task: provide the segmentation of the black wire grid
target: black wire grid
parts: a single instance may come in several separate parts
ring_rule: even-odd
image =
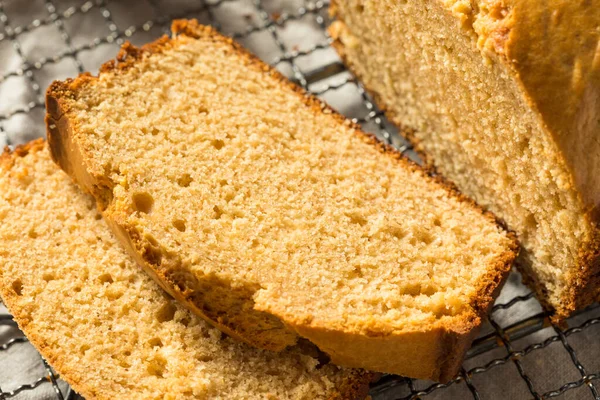
[[[210,1],[158,0],[124,1],[95,0],[91,1],[13,0],[0,2],[0,48],[8,47],[17,61],[15,67],[0,71],[0,144],[11,146],[44,135],[44,89],[52,79],[65,78],[65,63],[71,75],[87,70],[95,71],[103,61],[113,58],[119,46],[128,40],[136,44],[147,42],[168,31],[171,19],[193,17],[213,26],[240,41],[253,52],[307,90],[318,96],[385,142],[393,145],[413,159],[417,156],[374,104],[362,87],[346,69],[330,46],[331,40],[326,33],[328,1],[288,0],[224,0]],[[595,305],[571,318],[563,328],[552,324],[532,293],[521,285],[519,274],[514,271],[467,356],[459,375],[447,385],[388,375],[372,386],[371,395],[379,400],[432,398],[455,399],[546,399],[550,398],[577,399],[600,399],[596,385],[600,375],[600,306]],[[13,358],[33,350],[8,313],[0,305],[0,400],[16,398],[69,399],[78,397],[49,365],[37,354],[25,377],[17,371],[8,371],[3,367]],[[27,101],[10,102],[1,87],[14,79],[24,80]],[[41,51],[51,39],[62,48],[48,55]],[[37,34],[40,46],[24,48],[21,43]],[[22,12],[14,22],[12,16],[20,7],[28,9],[24,18]],[[82,30],[93,29],[91,40],[85,41]]]

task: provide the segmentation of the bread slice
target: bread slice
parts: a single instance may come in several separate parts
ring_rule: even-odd
[[[0,293],[23,331],[66,381],[88,399],[177,399],[190,398],[253,399],[359,399],[365,397],[370,374],[318,362],[295,348],[279,353],[255,349],[226,337],[174,301],[138,267],[116,240],[96,210],[93,198],[81,192],[53,162],[43,141],[39,140],[17,149],[14,154],[5,153],[0,162]]]
[[[173,296],[229,334],[261,348],[280,350],[295,343],[299,335],[313,341],[338,364],[429,379],[449,380],[457,370],[484,313],[516,254],[515,239],[473,204],[370,137],[218,33],[193,21],[176,21],[173,39],[164,38],[139,50],[126,44],[116,61],[104,65],[99,77],[85,76],[52,85],[48,91],[48,134],[54,159],[88,191],[96,197],[110,225],[140,263]]]
[[[600,1],[486,0],[436,0],[424,2],[417,0],[336,0],[331,7],[338,20],[330,29],[338,51],[393,121],[403,127],[417,147],[441,174],[457,184],[459,189],[506,221],[509,227],[517,232],[524,249],[518,261],[527,279],[533,282],[539,296],[559,321],[600,296],[600,172],[600,29]]]

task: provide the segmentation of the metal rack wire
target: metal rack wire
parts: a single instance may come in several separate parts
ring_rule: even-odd
[[[175,18],[194,17],[232,36],[307,90],[317,95],[384,141],[395,146],[415,160],[417,156],[377,108],[358,82],[350,75],[332,49],[326,31],[328,21],[326,1],[293,0],[218,0],[214,1],[156,0],[119,1],[37,0],[19,1],[0,1],[0,60],[7,60],[8,53],[14,65],[8,67],[0,61],[0,145],[13,145],[43,135],[44,87],[53,79],[66,77],[85,70],[95,71],[101,62],[114,56],[119,45],[128,39],[138,45],[169,31],[170,21]],[[387,375],[373,386],[371,392],[374,399],[464,398],[485,399],[527,398],[600,399],[596,385],[600,376],[600,345],[593,346],[600,336],[600,306],[595,305],[571,318],[565,328],[551,324],[533,294],[520,284],[520,278],[515,271],[491,312],[487,323],[468,354],[460,374],[446,385]],[[17,328],[7,311],[0,306],[0,400],[26,397],[45,399],[70,399],[78,397],[39,355],[32,357],[29,375],[7,370],[1,366],[20,354],[31,352],[31,346]],[[25,94],[14,100],[11,94],[16,88]],[[52,46],[52,51],[40,51]],[[31,379],[32,371],[39,375]]]

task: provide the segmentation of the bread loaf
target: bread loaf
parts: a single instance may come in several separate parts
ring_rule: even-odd
[[[46,145],[40,140],[17,149],[14,154],[4,153],[0,162],[0,294],[22,330],[64,379],[87,399],[282,399],[362,399],[366,395],[370,374],[322,363],[294,348],[278,353],[254,349],[225,336],[178,304],[139,268],[117,241],[97,212],[93,198],[82,193],[52,161]]]
[[[278,351],[295,343],[299,335],[311,340],[338,364],[423,378],[447,380],[455,374],[487,308],[515,256],[516,241],[470,201],[370,137],[212,29],[186,21],[176,21],[173,40],[165,38],[139,50],[126,44],[116,62],[106,64],[97,78],[85,74],[77,79],[54,83],[48,90],[48,132],[53,158],[86,190],[95,196],[109,224],[138,261],[170,294],[225,332],[255,346]]]
[[[335,0],[331,7],[338,20],[331,28],[336,48],[392,120],[404,129],[417,148],[437,170],[480,204],[500,217],[518,234],[524,249],[519,259],[525,278],[534,284],[540,299],[561,319],[598,298],[600,291],[600,234],[598,228],[600,214],[600,1],[486,0]]]

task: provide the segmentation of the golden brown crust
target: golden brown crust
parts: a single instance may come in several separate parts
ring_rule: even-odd
[[[479,295],[472,302],[473,311],[450,324],[440,324],[426,332],[419,332],[426,337],[414,344],[431,343],[426,349],[431,353],[419,355],[425,358],[429,357],[430,369],[413,374],[417,377],[445,381],[451,379],[458,370],[461,361],[476,332],[482,317],[491,303],[494,290],[498,290],[515,257],[518,246],[513,234],[509,233],[511,246],[489,270],[478,291]],[[476,209],[489,220],[496,223],[496,219],[491,213],[485,212],[473,202],[440,177],[420,167],[390,146],[384,145],[371,135],[363,132],[358,125],[354,124],[290,81],[277,71],[249,53],[231,39],[222,36],[209,27],[200,26],[196,21],[173,21],[173,35],[185,35],[193,38],[204,37],[225,43],[244,58],[248,66],[255,68],[270,76],[282,85],[292,90],[316,113],[328,113],[340,123],[354,128],[356,134],[364,141],[376,147],[381,153],[393,158],[403,166],[444,187],[450,196],[456,198],[467,206]],[[47,104],[51,105],[48,110],[48,135],[55,160],[66,170],[76,174],[63,151],[65,146],[64,137],[69,137],[69,127],[60,124],[61,118],[66,109],[61,103],[62,98],[76,98],[78,90],[84,85],[93,84],[94,78],[89,75],[83,75],[78,78],[64,82],[55,82],[49,89],[47,95]],[[117,59],[103,65],[100,73],[118,72],[129,69],[145,54],[158,53],[173,43],[164,37],[155,42],[138,49],[129,44],[123,47]],[[340,334],[311,329],[304,327],[294,327],[298,332],[303,333],[320,346],[340,349]],[[190,305],[188,299],[175,293],[179,301],[184,300],[190,308],[221,329],[223,326],[196,307]],[[390,346],[405,345],[409,335],[402,333],[388,338]],[[377,338],[363,337],[365,347],[380,345]],[[336,359],[347,365],[344,358],[340,357]],[[410,365],[413,361],[407,358],[406,363]],[[393,360],[398,364],[403,364],[398,360]],[[406,373],[411,374],[410,368]]]
[[[557,309],[553,317],[555,321],[561,321],[567,318],[575,311],[585,307],[600,299],[600,230],[595,222],[589,222],[593,228],[591,240],[579,251],[577,273],[569,277],[570,283],[569,291],[564,297],[562,302],[565,306],[561,309]]]
[[[10,169],[14,163],[15,157],[23,157],[30,153],[35,153],[45,148],[45,142],[43,138],[40,138],[24,144],[16,146],[16,147],[12,152],[9,147],[5,147],[3,152],[0,156],[0,163],[5,171]]]
[[[535,290],[539,300],[545,308],[553,313],[552,317],[555,322],[559,322],[569,317],[575,310],[580,309],[600,299],[600,230],[596,221],[597,217],[589,215],[588,222],[593,228],[593,238],[579,250],[578,273],[570,277],[571,282],[569,290],[562,298],[561,307],[557,308],[548,302],[546,290],[543,284],[537,280],[531,271],[525,265],[519,265],[522,273],[524,282]],[[364,88],[371,96],[377,105],[394,125],[398,127],[401,134],[412,144],[419,155],[425,162],[427,170],[432,174],[437,174],[431,155],[425,153],[415,136],[414,131],[404,126],[398,116],[382,101],[382,97],[371,88]],[[338,20],[330,28],[330,33],[333,39],[332,45],[340,56],[347,67],[362,82],[362,78],[347,57],[344,45],[339,38],[339,31],[344,23]],[[330,11],[334,18],[337,7],[333,0]],[[497,220],[502,226],[506,226],[505,221]],[[458,192],[453,183],[447,183]]]
[[[516,76],[528,102],[537,111],[542,122],[562,153],[573,179],[573,183],[590,215],[590,219],[596,223],[600,222],[598,212],[600,208],[600,176],[597,172],[600,165],[600,142],[597,135],[600,130],[600,29],[600,0],[593,0],[581,2],[573,1],[550,2],[543,0],[507,0],[509,10],[504,23],[509,32],[501,46],[506,57],[500,58],[516,72]]]

